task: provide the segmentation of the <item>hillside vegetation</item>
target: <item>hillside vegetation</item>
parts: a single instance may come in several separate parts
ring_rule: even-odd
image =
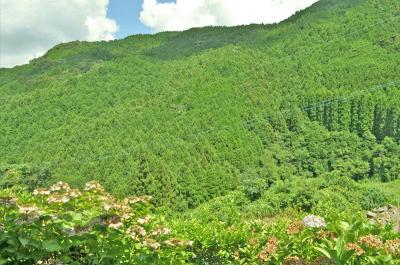
[[[249,175],[265,178],[282,179],[295,175],[309,177],[336,170],[343,174],[355,175],[342,167],[357,167],[361,175],[354,178],[397,178],[391,174],[380,177],[379,172],[398,168],[399,160],[384,154],[399,151],[397,143],[400,138],[399,95],[399,41],[400,9],[398,1],[347,1],[322,1],[282,23],[270,26],[254,25],[241,27],[192,29],[181,33],[162,33],[152,36],[134,36],[112,42],[94,43],[76,42],[59,45],[29,65],[1,70],[0,95],[2,102],[0,156],[5,167],[29,166],[49,170],[52,179],[63,179],[78,186],[95,177],[116,195],[152,194],[159,204],[190,208],[236,188]],[[381,161],[376,165],[372,160],[383,157],[395,166],[381,169]],[[387,135],[393,138],[393,146],[388,148],[381,144]],[[379,85],[386,86],[371,93],[367,90]],[[366,144],[363,138],[358,139],[355,134],[372,140]]]
[[[138,35],[110,42],[73,42],[59,45],[26,65],[0,70],[0,201],[4,206],[0,232],[8,225],[9,236],[0,237],[0,264],[33,264],[38,261],[62,260],[68,264],[141,264],[147,263],[172,264],[398,264],[400,252],[399,234],[390,227],[371,225],[365,217],[365,211],[391,204],[400,206],[400,2],[396,0],[322,0],[277,25],[258,25],[196,28],[181,32],[166,32],[153,35]],[[125,212],[100,210],[106,198],[126,210],[125,196],[152,196],[151,207],[134,209],[133,219],[149,211],[155,223],[143,227],[149,234],[162,223],[172,229],[174,238],[137,238],[125,233],[135,220],[121,218]],[[38,220],[25,226],[50,245],[41,245],[40,240],[26,241],[16,231],[15,220],[30,220],[20,203],[35,204],[33,214],[43,214],[40,220],[65,212],[65,223],[49,221],[54,233],[47,234]],[[61,182],[61,194],[43,191],[38,198],[29,194],[39,187],[49,187],[58,181],[68,182],[73,188],[81,188],[90,180],[98,181],[108,194],[104,195],[76,192]],[[324,217],[325,226],[303,227],[300,220],[310,214]],[[72,229],[85,227],[90,235],[74,233],[59,239],[66,226]],[[54,208],[52,199],[40,196],[55,196],[60,204]],[[83,211],[87,215],[75,216],[74,211]],[[19,243],[7,242],[20,236]],[[102,244],[110,237],[110,244]],[[17,258],[13,253],[23,253]],[[297,226],[295,233],[289,231]]]

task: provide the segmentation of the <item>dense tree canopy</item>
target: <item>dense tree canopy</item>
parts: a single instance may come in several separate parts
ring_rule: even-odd
[[[9,175],[21,174],[15,179],[33,188],[35,183],[24,178],[45,175],[40,182],[49,184],[57,180],[64,180],[78,187],[94,177],[116,196],[151,194],[158,205],[171,206],[179,210],[195,207],[215,197],[226,194],[249,181],[270,186],[278,181],[296,177],[314,178],[331,174],[347,176],[358,181],[372,179],[386,182],[397,179],[400,165],[400,41],[400,2],[393,0],[323,0],[278,25],[254,25],[235,27],[210,27],[185,31],[133,36],[112,42],[75,42],[57,45],[41,58],[33,60],[30,64],[0,71],[0,164],[0,185],[9,186]]]
[[[0,264],[311,264],[400,264],[400,69],[400,0],[322,0],[311,7],[276,25],[253,25],[234,27],[211,27],[130,37],[110,42],[72,42],[56,46],[45,55],[23,66],[0,70]]]

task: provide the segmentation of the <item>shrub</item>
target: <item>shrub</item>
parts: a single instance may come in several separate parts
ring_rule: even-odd
[[[59,182],[47,189],[37,189],[30,195],[20,195],[16,197],[10,194],[6,196],[5,191],[0,199],[0,230],[0,264],[53,264],[57,263],[74,264],[145,264],[160,262],[172,262],[181,263],[190,257],[190,253],[184,250],[193,243],[175,236],[170,229],[164,226],[159,218],[150,213],[151,206],[149,202],[151,198],[147,196],[131,197],[119,201],[107,193],[96,181],[87,183],[84,191],[71,189],[67,183]]]
[[[268,185],[264,179],[258,178],[254,178],[256,179],[250,179],[245,181],[243,185],[244,192],[246,196],[249,200],[254,201],[258,200],[261,196],[263,191],[267,189],[268,187]]]
[[[40,168],[35,166],[20,164],[22,165],[0,165],[0,189],[12,188],[25,189],[32,191],[35,187],[44,186],[48,182],[51,177],[51,173],[49,169],[45,167]]]
[[[386,195],[381,191],[374,188],[370,188],[368,189],[362,193],[362,198],[361,205],[363,209],[368,210],[382,206],[383,206],[388,203],[388,199]]]

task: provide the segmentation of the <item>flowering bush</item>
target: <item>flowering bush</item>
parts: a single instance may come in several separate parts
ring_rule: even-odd
[[[243,220],[239,218],[222,221],[210,218],[213,213],[203,211],[204,218],[181,218],[174,216],[167,221],[163,217],[152,213],[151,196],[130,197],[119,200],[104,191],[103,187],[97,182],[88,182],[82,191],[72,188],[64,182],[59,182],[46,189],[36,189],[31,194],[21,193],[16,196],[6,191],[0,191],[0,264],[283,264],[287,265],[296,264],[316,265],[321,264],[400,264],[400,236],[390,228],[369,224],[359,216],[346,223],[337,215],[322,217],[315,215],[304,216],[296,214],[287,219],[277,219],[272,222],[261,220]]]
[[[197,248],[193,250],[200,259],[198,264],[250,264],[321,265],[338,264],[342,265],[359,264],[383,264],[394,265],[400,264],[400,242],[399,234],[395,232],[389,227],[382,227],[369,224],[362,219],[356,219],[348,223],[335,218],[323,218],[312,214],[305,217],[290,221],[277,220],[272,223],[266,223],[262,220],[233,224],[214,222],[204,225],[195,220],[191,221],[184,221],[177,225],[179,230],[195,241]]]
[[[145,264],[163,262],[184,263],[192,255],[186,250],[193,243],[175,236],[170,228],[163,226],[161,218],[150,214],[150,196],[130,197],[121,201],[104,192],[103,186],[96,182],[90,182],[85,185],[84,191],[70,188],[67,183],[59,182],[47,189],[35,189],[31,195],[22,194],[14,196],[3,191],[0,200],[0,264]]]

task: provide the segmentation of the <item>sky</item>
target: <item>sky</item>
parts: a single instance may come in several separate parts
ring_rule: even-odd
[[[119,27],[119,29],[114,36],[119,39],[130,35],[137,34],[151,34],[152,30],[148,27],[142,23],[141,23],[139,19],[142,8],[143,0],[111,0],[109,3],[107,15],[110,18],[116,20]]]
[[[0,67],[11,67],[27,63],[32,59],[41,56],[52,47],[58,44],[76,40],[89,41],[95,41],[120,39],[133,34],[152,34],[163,31],[180,31],[195,27],[200,27],[212,25],[227,26],[244,25],[254,23],[277,23],[287,18],[296,12],[309,6],[319,0],[0,0]]]

